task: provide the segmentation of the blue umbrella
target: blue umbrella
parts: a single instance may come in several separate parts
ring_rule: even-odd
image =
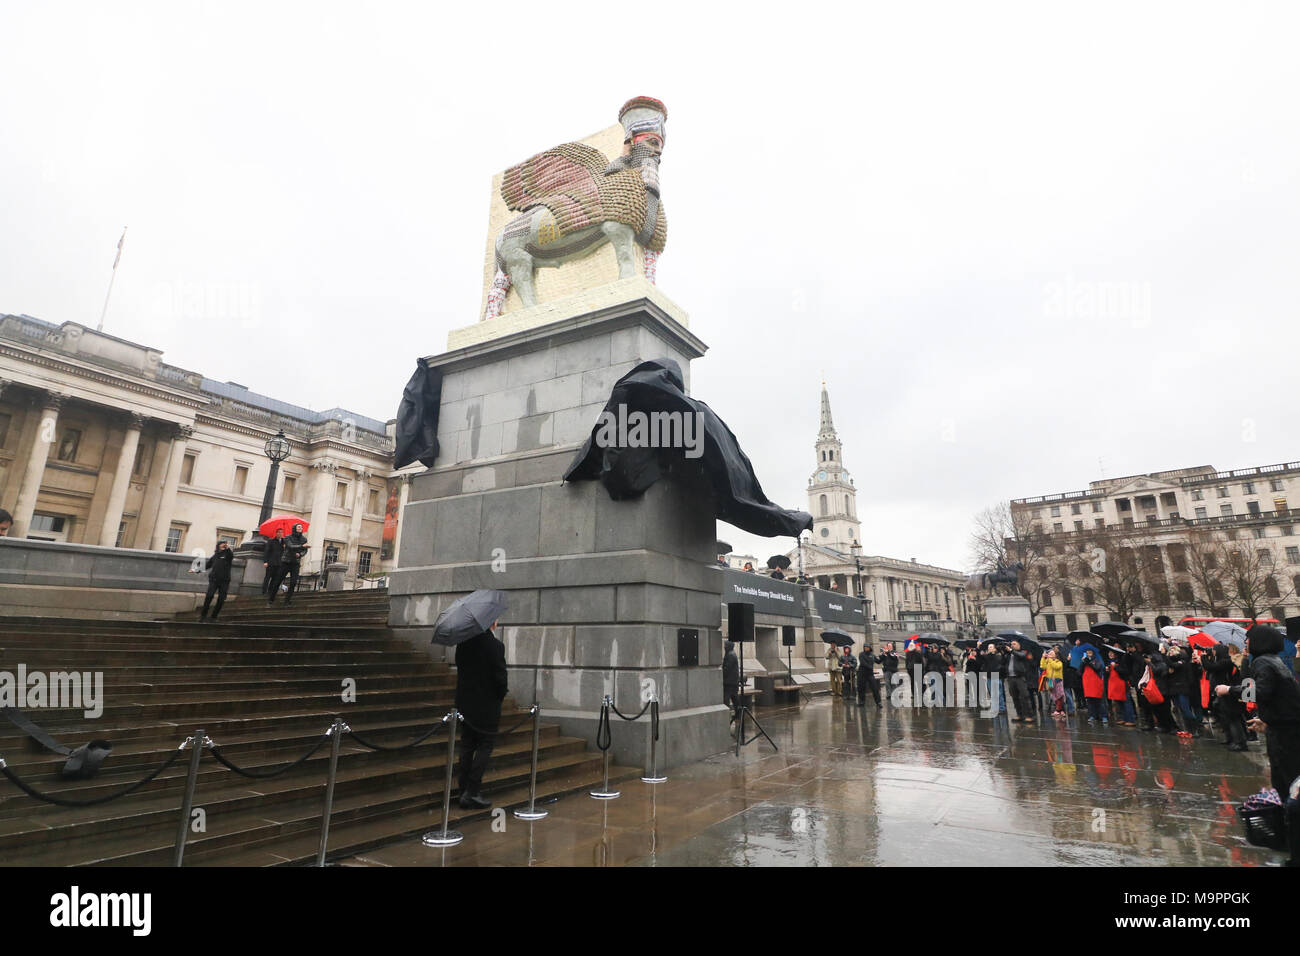
[[[435,623],[432,643],[448,646],[455,646],[489,629],[507,608],[507,600],[504,591],[488,589],[480,589],[456,600],[439,615]]]
[[[1102,656],[1101,651],[1094,645],[1090,643],[1085,643],[1071,647],[1069,658],[1071,666],[1077,669],[1079,669],[1084,659],[1086,651],[1090,649],[1094,652],[1094,655],[1100,659]]]
[[[1246,650],[1246,631],[1238,625],[1227,621],[1210,621],[1202,627],[1201,631],[1209,635],[1219,642]]]

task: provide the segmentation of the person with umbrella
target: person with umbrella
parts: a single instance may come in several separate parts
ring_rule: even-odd
[[[1080,668],[1081,678],[1088,714],[1087,723],[1100,723],[1104,726],[1109,726],[1105,708],[1105,666],[1099,656],[1096,648],[1091,645],[1080,645],[1084,650]]]
[[[263,554],[264,558],[264,578],[262,584],[262,594],[267,595],[271,589],[271,583],[279,573],[283,558],[285,530],[282,526],[275,530],[273,537],[266,541]]]
[[[840,655],[837,644],[832,643],[828,648],[826,655],[827,668],[830,678],[830,690],[832,695],[842,695],[842,670],[840,662]]]
[[[493,749],[503,701],[508,691],[508,675],[503,644],[494,633],[499,618],[508,605],[503,591],[482,589],[456,600],[435,621],[433,643],[455,647],[456,678],[455,708],[463,717],[463,747],[459,764],[459,806],[467,810],[487,810],[492,804],[481,795],[482,782]]]
[[[301,560],[309,546],[303,533],[303,524],[295,523],[291,534],[283,539],[283,548],[279,570],[272,580],[268,605],[273,605],[281,584],[286,576],[290,578],[284,607],[291,606],[299,577]]]
[[[1128,673],[1129,663],[1127,655],[1121,648],[1103,644],[1106,649],[1108,658],[1106,684],[1106,698],[1112,711],[1111,717],[1118,726],[1136,727],[1133,705],[1128,695]]]
[[[855,689],[854,684],[856,667],[854,657],[850,647],[846,645],[842,648],[841,664],[841,677],[843,697],[845,701],[853,702]]]
[[[1271,785],[1284,800],[1294,780],[1300,776],[1300,683],[1279,656],[1284,646],[1281,632],[1268,625],[1254,624],[1247,633],[1247,644],[1251,657],[1251,672],[1258,715],[1251,722],[1253,730],[1266,733],[1266,751],[1269,759]],[[1245,688],[1244,682],[1232,686],[1217,685],[1214,692],[1219,698],[1230,697],[1240,702]]]

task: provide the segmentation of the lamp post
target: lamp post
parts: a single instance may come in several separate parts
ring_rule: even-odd
[[[281,428],[276,435],[268,439],[264,446],[264,451],[271,464],[258,523],[259,527],[271,517],[279,467],[280,463],[289,456],[291,449],[289,442]]]

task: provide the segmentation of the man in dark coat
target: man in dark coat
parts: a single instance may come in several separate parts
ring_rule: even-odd
[[[1231,751],[1242,752],[1248,750],[1244,717],[1245,710],[1240,700],[1230,695],[1219,696],[1216,692],[1219,685],[1233,686],[1240,684],[1241,674],[1229,652],[1227,645],[1218,642],[1213,648],[1211,654],[1203,657],[1206,673],[1212,687],[1211,707],[1216,720],[1225,733],[1225,743]]]
[[[735,652],[735,643],[729,640],[724,643],[724,657],[722,665],[722,675],[724,702],[731,708],[733,721],[738,711],[738,698],[740,683],[740,674],[738,658]]]
[[[456,646],[455,661],[457,676],[455,707],[462,716],[463,748],[459,765],[460,805],[462,809],[488,809],[492,804],[481,796],[481,787],[499,725],[502,702],[508,691],[504,646],[493,632],[496,622],[490,628]]]
[[[880,658],[884,682],[887,694],[892,693],[895,685],[894,677],[898,670],[900,662],[893,644],[888,644],[883,650]]]
[[[925,665],[925,658],[922,645],[914,641],[906,646],[904,658],[905,672],[908,680],[912,685],[912,700],[914,706],[920,706],[923,700],[923,676]]]
[[[234,555],[227,542],[223,541],[217,543],[217,551],[207,558],[205,566],[208,570],[208,578],[209,582],[201,612],[201,620],[206,620],[213,597],[217,597],[216,605],[211,620],[217,620],[225,600],[231,579],[231,571]]]
[[[272,580],[268,604],[273,604],[281,584],[287,575],[290,579],[285,602],[286,607],[291,606],[299,577],[301,560],[308,548],[306,539],[302,532],[303,526],[295,523],[291,534],[283,539],[280,569]]]
[[[1176,645],[1171,645],[1167,656],[1170,670],[1169,686],[1173,701],[1177,706],[1177,712],[1185,726],[1185,731],[1195,737],[1201,737],[1200,722],[1193,710],[1191,702],[1193,695],[1199,698],[1200,691],[1198,671],[1194,667],[1194,662]]]
[[[1144,662],[1151,667],[1153,678],[1164,701],[1158,704],[1151,704],[1151,710],[1155,718],[1159,733],[1166,734],[1176,734],[1176,729],[1172,715],[1172,707],[1170,685],[1170,668],[1167,658],[1156,650],[1144,654]]]
[[[1017,722],[1034,723],[1035,719],[1031,710],[1026,681],[1032,657],[1022,648],[1017,640],[1011,640],[1005,662],[1006,678],[1009,691],[1012,697],[1017,715],[1013,720]]]
[[[877,709],[882,707],[880,693],[879,682],[875,675],[876,659],[871,645],[866,644],[858,658],[857,679],[858,683],[857,700],[860,705],[864,705],[868,688],[873,696]]]
[[[1283,638],[1279,631],[1267,625],[1255,624],[1246,634],[1251,659],[1250,671],[1253,682],[1253,693],[1259,716],[1250,723],[1266,733],[1266,749],[1269,760],[1272,786],[1285,803],[1292,782],[1300,775],[1300,683],[1278,655],[1283,650]],[[1240,702],[1244,700],[1245,683],[1229,687],[1221,684],[1214,689],[1218,697],[1231,697]]]
[[[271,583],[279,572],[282,562],[284,546],[284,531],[281,527],[276,529],[274,538],[267,540],[263,551],[264,561],[264,577],[261,588],[261,592],[264,596],[269,592]]]

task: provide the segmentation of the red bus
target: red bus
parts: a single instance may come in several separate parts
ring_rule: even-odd
[[[1271,617],[1249,618],[1214,617],[1189,617],[1182,618],[1178,623],[1179,625],[1200,630],[1204,625],[1213,621],[1222,621],[1236,624],[1247,630],[1256,623],[1264,624],[1276,627],[1285,632],[1285,626],[1276,619]]]

